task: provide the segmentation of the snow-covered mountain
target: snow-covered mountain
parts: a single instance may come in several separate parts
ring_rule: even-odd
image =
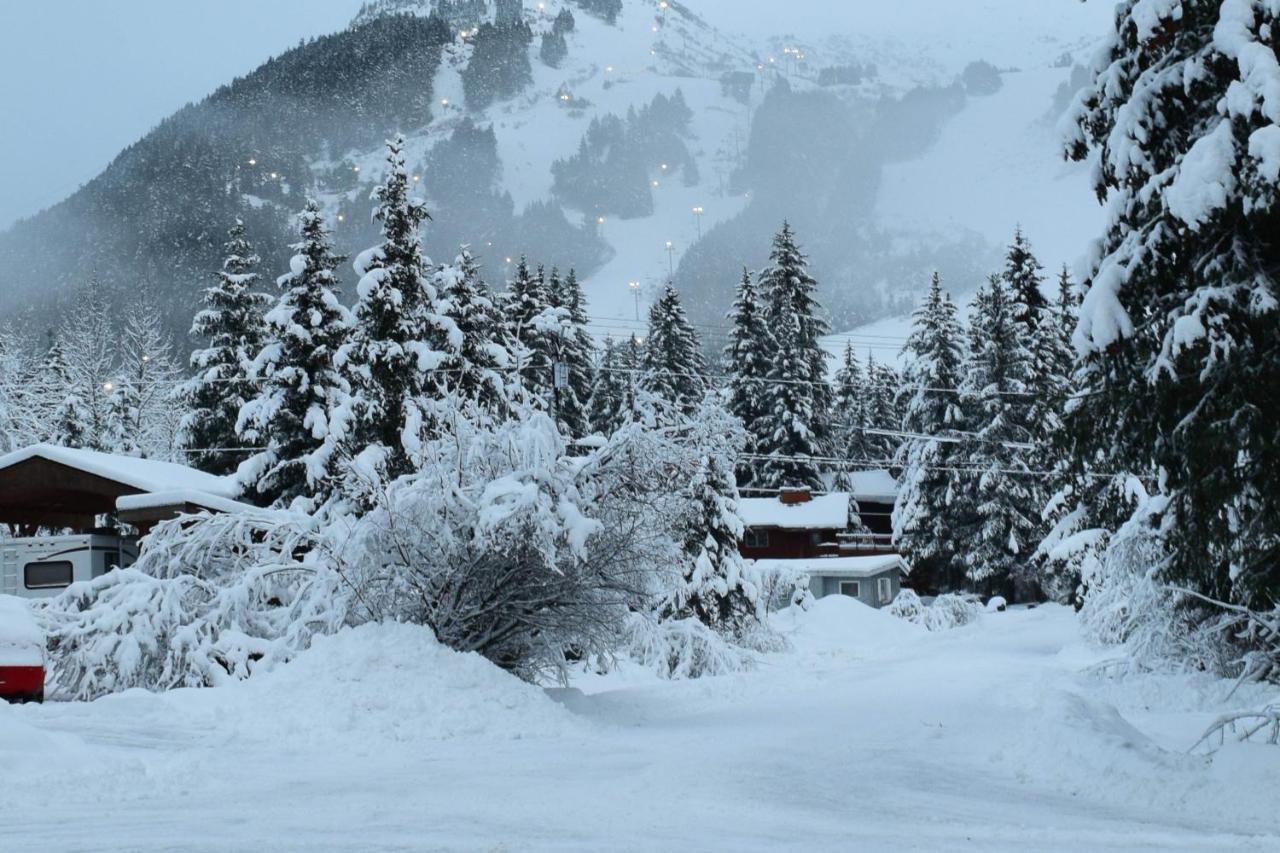
[[[1075,260],[1097,220],[1082,168],[1062,165],[1053,131],[1055,97],[1107,25],[1105,4],[1011,0],[855,2],[834,11],[826,0],[765,4],[746,15],[738,0],[622,0],[612,22],[610,0],[371,0],[345,32],[301,46],[167,121],[68,201],[0,235],[0,269],[9,303],[50,298],[96,275],[123,293],[148,286],[169,300],[180,329],[217,258],[222,232],[235,215],[244,217],[266,258],[281,264],[293,213],[306,193],[316,194],[331,212],[340,249],[352,254],[372,242],[367,198],[381,174],[383,137],[399,129],[438,217],[427,242],[437,256],[466,239],[483,259],[489,279],[500,282],[515,256],[580,268],[600,334],[631,334],[646,293],[673,274],[713,344],[738,269],[763,263],[772,229],[790,217],[810,251],[837,325],[845,328],[899,312],[936,265],[962,290],[978,280],[1017,221],[1024,224],[1049,265]],[[677,147],[655,149],[638,193],[650,197],[641,215],[586,208],[557,190],[552,164],[572,158],[595,121],[626,116],[678,91],[690,110]],[[523,19],[530,32],[528,85],[480,110],[467,103],[464,78],[477,50],[478,28],[503,17]],[[542,40],[562,29],[566,9],[575,21],[556,68],[543,59]],[[994,88],[956,82],[978,60],[1000,71]],[[402,25],[406,15],[445,15],[452,32]]]

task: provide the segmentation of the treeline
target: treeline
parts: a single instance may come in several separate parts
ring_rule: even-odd
[[[1056,301],[1043,296],[1043,270],[1020,230],[1009,247],[1004,270],[992,276],[976,295],[967,329],[959,322],[957,309],[935,273],[929,292],[914,315],[914,326],[906,346],[910,361],[903,390],[906,407],[903,430],[909,437],[902,456],[902,491],[895,513],[896,544],[912,562],[920,583],[943,591],[970,590],[1023,602],[1042,599],[1072,600],[1080,580],[1037,552],[1051,526],[1042,516],[1061,478],[1063,459],[1051,449],[1060,436],[1074,356],[1069,337],[1076,324],[1077,293],[1064,267],[1057,280]]]
[[[700,180],[696,163],[685,143],[693,115],[680,89],[671,96],[660,94],[639,110],[630,109],[625,119],[611,114],[591,121],[575,156],[552,163],[553,191],[559,199],[577,208],[597,215],[610,214],[625,218],[637,218],[651,215],[654,209],[653,196],[654,181],[674,180],[678,171],[685,185],[696,185]]]

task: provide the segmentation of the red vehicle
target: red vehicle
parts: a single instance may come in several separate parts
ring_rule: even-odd
[[[45,665],[45,645],[43,635],[32,616],[26,601],[10,596],[0,595],[0,699],[12,702],[42,702],[44,697]]]

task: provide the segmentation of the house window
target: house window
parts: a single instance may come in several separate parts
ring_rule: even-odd
[[[746,547],[756,549],[765,548],[769,547],[769,534],[767,530],[747,529],[745,537],[745,543]]]
[[[55,562],[39,562],[27,563],[24,567],[24,584],[26,589],[32,590],[62,588],[71,585],[73,577],[73,564],[68,561],[59,561]]]
[[[860,598],[860,582],[856,581],[841,581],[839,585],[839,590],[841,595],[857,598]]]
[[[891,578],[879,578],[877,581],[877,587],[879,603],[884,604],[890,603],[892,592]]]

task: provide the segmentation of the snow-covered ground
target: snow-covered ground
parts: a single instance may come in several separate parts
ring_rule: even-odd
[[[636,670],[582,678],[571,691],[542,691],[505,676],[479,659],[442,650],[421,629],[399,626],[360,629],[325,641],[294,663],[239,687],[157,695],[135,692],[90,703],[0,708],[0,850],[271,850],[625,851],[636,850],[1280,850],[1276,812],[1280,759],[1274,747],[1230,746],[1212,759],[1185,751],[1223,706],[1227,685],[1207,679],[1151,675],[1111,681],[1084,671],[1103,656],[1081,642],[1073,612],[1056,607],[988,614],[975,625],[935,635],[848,600],[827,598],[808,614],[777,617],[796,648],[738,676],[667,684]]]

